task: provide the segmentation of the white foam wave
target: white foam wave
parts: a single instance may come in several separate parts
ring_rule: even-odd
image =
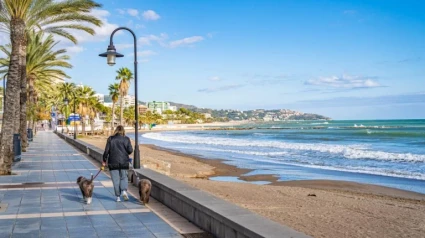
[[[352,166],[342,167],[336,167],[320,165],[299,164],[295,163],[290,163],[282,162],[282,164],[305,167],[310,168],[324,169],[328,170],[337,171],[357,173],[361,173],[375,175],[388,176],[392,177],[405,178],[421,180],[425,180],[425,174],[423,174],[415,172],[409,172],[397,170],[393,170],[381,169],[367,167],[355,166],[357,167]]]
[[[425,180],[425,174],[414,172],[410,172],[398,170],[392,170],[381,168],[375,168],[360,166],[333,166],[317,164],[299,163],[289,162],[278,160],[275,158],[260,157],[252,158],[252,160],[259,162],[265,162],[275,164],[297,166],[309,168],[322,169],[337,171],[357,173],[386,176],[414,179],[421,180]],[[201,151],[209,151],[220,152],[233,153],[253,155],[264,156],[269,156],[286,155],[290,153],[285,152],[259,152],[236,150],[231,150],[211,148],[207,148],[203,147],[198,149]],[[235,160],[228,163],[236,166],[251,169],[258,169],[262,167],[259,165],[249,165],[239,160]],[[172,147],[175,149],[188,149],[192,150],[194,148],[188,147]]]
[[[311,123],[311,125],[326,125],[330,123],[328,122],[320,122],[316,123]]]
[[[207,151],[222,152],[229,153],[244,154],[248,155],[267,156],[275,156],[286,155],[290,153],[285,151],[273,152],[259,152],[255,151],[237,150],[226,149],[208,148],[204,147],[202,148],[198,148],[198,150]],[[192,149],[194,148],[188,147],[174,147],[172,148],[179,149]]]
[[[242,139],[211,137],[202,137],[194,135],[181,134],[151,133],[147,133],[142,135],[142,136],[146,138],[174,143],[197,144],[223,146],[262,148],[268,147],[269,148],[275,148],[289,150],[313,151],[317,152],[334,154],[338,154],[348,159],[367,159],[403,162],[425,162],[425,155],[406,153],[395,153],[370,150],[367,146],[361,145],[353,145],[347,146],[341,145],[327,144],[293,143],[277,141],[246,140]]]

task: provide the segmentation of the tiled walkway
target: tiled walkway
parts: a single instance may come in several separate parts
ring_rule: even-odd
[[[87,205],[83,202],[81,193],[76,183],[77,176],[90,177],[90,173],[96,174],[98,170],[94,165],[75,149],[59,138],[51,132],[39,132],[31,144],[27,152],[22,154],[22,161],[13,166],[13,171],[17,175],[7,176],[0,176],[0,238],[7,237],[132,237],[142,237],[146,238],[153,237],[182,237],[177,231],[146,207],[140,204],[138,200],[131,196],[128,202],[116,203],[109,177],[102,172],[95,180],[95,186],[92,205]]]

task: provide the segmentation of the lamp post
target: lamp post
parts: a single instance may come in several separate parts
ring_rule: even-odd
[[[154,113],[156,113],[156,101],[153,101],[154,107]]]
[[[74,92],[71,92],[73,96],[74,102],[73,108],[74,116],[74,120],[76,117],[76,96]],[[74,122],[74,130],[73,137],[75,141],[77,138],[77,124],[75,120]],[[68,98],[65,98],[64,100],[64,104],[67,105],[69,104],[69,102]]]
[[[107,64],[111,66],[115,65],[115,61],[116,57],[123,57],[124,55],[117,52],[116,51],[115,47],[113,44],[113,37],[116,32],[120,30],[126,30],[132,34],[133,35],[134,43],[134,63],[135,85],[135,109],[136,107],[135,114],[135,119],[136,123],[135,128],[135,141],[134,158],[133,163],[134,161],[134,168],[139,170],[140,166],[140,156],[138,138],[138,100],[137,79],[138,81],[137,74],[137,41],[135,33],[130,29],[126,27],[119,27],[112,32],[110,38],[110,43],[107,49],[107,52],[100,54],[99,55],[99,56],[108,58],[107,59]]]

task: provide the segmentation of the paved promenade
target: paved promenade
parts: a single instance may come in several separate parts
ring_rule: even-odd
[[[50,132],[39,132],[31,144],[27,152],[22,154],[22,161],[13,166],[13,171],[17,175],[9,176],[0,176],[0,238],[7,237],[128,237],[158,238],[167,237],[182,237],[175,229],[146,207],[140,204],[138,200],[131,196],[129,201],[116,203],[109,177],[102,172],[95,180],[95,187],[93,195],[93,201],[91,205],[87,205],[83,202],[81,193],[76,183],[77,176],[90,177],[90,173],[97,174],[98,168],[71,146]]]

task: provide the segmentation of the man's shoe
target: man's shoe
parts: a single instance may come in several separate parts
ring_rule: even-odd
[[[119,196],[116,198],[116,202],[121,202],[121,200]]]
[[[122,191],[122,195],[124,200],[126,201],[130,200],[129,199],[128,195],[126,191]]]

